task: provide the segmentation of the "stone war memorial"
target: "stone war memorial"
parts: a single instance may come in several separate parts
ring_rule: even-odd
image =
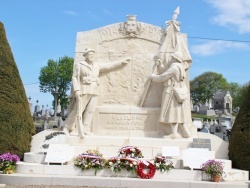
[[[72,81],[72,104],[74,105],[64,126],[68,128],[72,135],[78,133],[75,129],[80,129],[79,136],[83,136],[83,131],[87,134],[117,136],[153,137],[158,138],[164,137],[169,138],[182,137],[186,138],[197,135],[196,128],[192,126],[190,106],[189,79],[188,73],[192,63],[192,60],[187,47],[187,35],[180,33],[180,22],[176,21],[178,13],[175,12],[172,20],[166,22],[167,28],[165,29],[152,25],[139,22],[135,15],[128,15],[127,20],[123,23],[115,24],[107,26],[94,30],[77,33],[75,56],[75,64]],[[82,119],[83,123],[79,123],[77,113],[77,107],[78,109],[81,102],[80,114],[83,110]],[[179,103],[175,96],[179,94],[186,97]],[[92,53],[93,62],[87,63],[85,59]],[[75,96],[79,92],[80,97]]]
[[[137,15],[126,15],[124,21],[88,31],[78,32],[76,37],[75,56],[68,116],[61,128],[45,130],[33,136],[30,152],[24,154],[24,161],[17,164],[16,172],[23,177],[16,180],[18,185],[25,181],[29,184],[102,186],[111,187],[167,187],[185,187],[196,186],[197,182],[206,186],[211,185],[210,177],[201,170],[201,165],[209,160],[222,161],[224,166],[222,187],[228,182],[232,186],[246,187],[249,175],[248,171],[233,169],[231,162],[228,158],[228,143],[214,135],[198,132],[196,127],[192,125],[190,98],[189,71],[192,67],[192,59],[188,49],[187,35],[181,32],[181,24],[178,20],[179,6],[174,12],[172,18],[167,21],[165,28],[138,21]],[[102,158],[106,159],[105,165],[95,170],[86,168],[89,165],[83,165],[83,161],[77,163],[78,159],[91,160],[89,159],[99,160],[98,165],[102,164]],[[161,172],[155,163],[159,158],[169,161],[168,172]],[[0,175],[0,180],[8,184],[13,184],[11,177]],[[148,179],[153,177],[154,181],[138,181],[137,177]],[[128,165],[126,169],[114,170],[121,167],[117,164]],[[36,182],[30,180],[30,176],[38,177]],[[134,164],[138,166],[131,170]]]

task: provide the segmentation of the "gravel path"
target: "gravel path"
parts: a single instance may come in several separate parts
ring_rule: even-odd
[[[65,185],[6,185],[5,188],[111,188],[111,187],[105,187],[89,186],[73,186],[67,185],[69,186]],[[115,188],[113,186],[112,188]]]

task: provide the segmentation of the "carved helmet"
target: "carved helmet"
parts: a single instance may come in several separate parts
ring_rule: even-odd
[[[87,47],[83,53],[83,56],[85,56],[90,52],[94,52],[94,53],[96,52],[92,49],[88,48]]]
[[[177,51],[171,54],[172,58],[173,57],[181,63],[182,63],[183,59],[183,56],[181,52]]]

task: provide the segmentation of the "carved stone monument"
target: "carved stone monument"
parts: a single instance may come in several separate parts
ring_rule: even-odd
[[[99,94],[97,98],[97,104],[95,108],[91,126],[82,134],[78,131],[80,136],[91,133],[95,135],[150,137],[159,138],[172,133],[171,122],[161,123],[160,118],[164,95],[166,82],[153,82],[150,77],[152,73],[156,74],[160,74],[169,69],[169,62],[173,53],[178,52],[181,56],[181,62],[179,63],[182,68],[182,73],[187,91],[185,101],[181,102],[183,125],[185,124],[185,129],[181,126],[176,126],[176,132],[178,130],[178,137],[185,137],[196,136],[196,128],[192,126],[190,103],[190,95],[188,71],[192,61],[187,46],[187,38],[185,34],[180,33],[180,22],[176,21],[179,11],[178,7],[174,13],[172,20],[166,22],[167,27],[166,29],[146,23],[138,22],[136,15],[128,15],[126,21],[122,23],[118,23],[102,27],[94,30],[77,33],[76,47],[75,52],[75,66],[84,61],[84,56],[86,49],[92,49],[95,53],[94,60],[95,64],[101,65],[101,63],[116,62],[128,59],[131,60],[125,66],[119,67],[107,72],[98,74],[98,84]],[[70,129],[75,135],[79,126],[77,121],[71,121]],[[71,99],[74,100],[74,92]],[[75,91],[73,87],[71,91]]]

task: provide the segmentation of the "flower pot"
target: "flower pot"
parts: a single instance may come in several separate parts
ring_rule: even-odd
[[[15,167],[11,166],[12,167],[8,167],[3,170],[3,173],[6,174],[11,174],[15,173]]]
[[[213,176],[212,177],[212,181],[215,182],[220,182],[221,178],[221,176],[215,175]]]

